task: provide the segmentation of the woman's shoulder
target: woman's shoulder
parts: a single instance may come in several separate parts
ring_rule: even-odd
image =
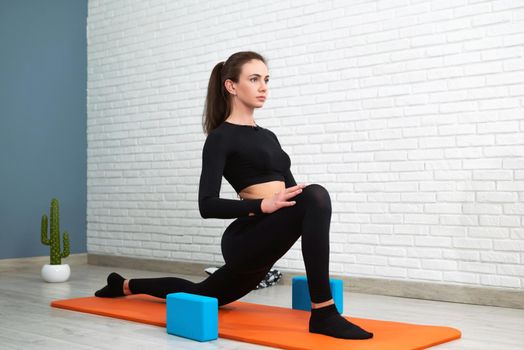
[[[207,134],[207,138],[219,138],[223,137],[228,134],[228,130],[225,126],[224,128],[224,122],[213,129]]]
[[[228,143],[231,138],[229,134],[227,129],[222,126],[224,125],[219,125],[208,133],[205,140],[205,148],[224,148]]]
[[[277,135],[271,130],[267,128],[263,128],[266,132],[270,134],[274,139],[278,140]]]

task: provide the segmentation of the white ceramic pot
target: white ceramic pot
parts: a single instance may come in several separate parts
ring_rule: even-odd
[[[64,282],[68,280],[70,276],[71,270],[70,272],[70,267],[68,264],[54,265],[46,264],[42,267],[41,274],[43,279],[47,282]]]

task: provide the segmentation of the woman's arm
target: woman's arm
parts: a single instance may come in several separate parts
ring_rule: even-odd
[[[285,187],[287,188],[292,187],[297,185],[297,184],[292,174],[290,169],[288,169],[284,175],[285,181]],[[280,143],[276,135],[270,130],[268,130],[280,147],[281,147]]]
[[[262,199],[248,199],[244,200],[224,199],[219,197],[223,173],[228,151],[226,140],[218,133],[210,133],[207,137],[203,148],[202,157],[202,169],[200,179],[198,199],[200,215],[204,218],[221,218],[226,219],[258,214],[262,213],[261,207]]]
[[[285,179],[285,187],[287,188],[292,187],[297,185],[297,184],[289,168],[284,175]]]

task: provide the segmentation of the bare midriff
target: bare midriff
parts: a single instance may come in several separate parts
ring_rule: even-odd
[[[252,185],[247,187],[243,189],[239,192],[239,197],[242,199],[261,199],[271,197],[276,193],[285,190],[285,181],[271,181],[269,182],[261,183]]]

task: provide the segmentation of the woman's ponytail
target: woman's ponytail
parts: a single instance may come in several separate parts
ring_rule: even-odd
[[[226,99],[224,95],[224,88],[222,82],[222,70],[225,62],[219,62],[212,70],[208,85],[207,95],[204,108],[204,132],[207,134],[221,123],[225,117],[226,107]]]

